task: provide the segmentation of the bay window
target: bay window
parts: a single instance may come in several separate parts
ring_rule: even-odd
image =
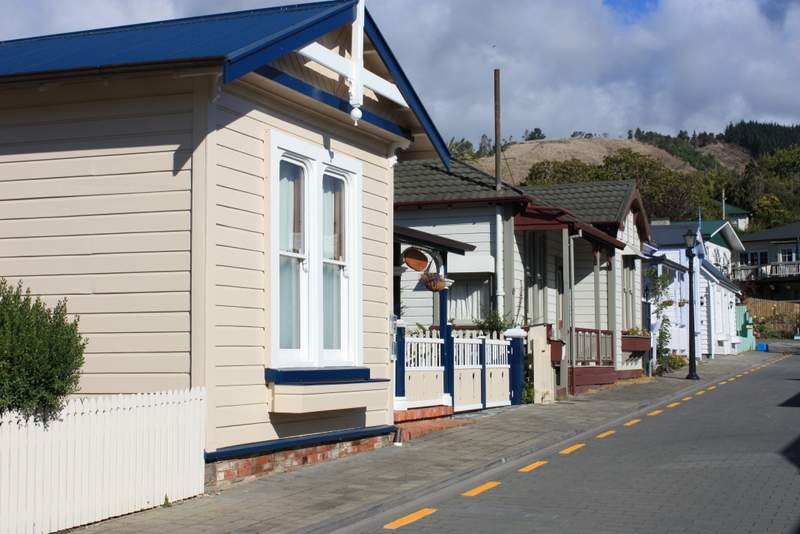
[[[278,132],[271,133],[273,166],[271,223],[274,248],[272,275],[272,310],[273,340],[272,367],[313,367],[357,365],[361,363],[360,350],[361,319],[360,314],[360,205],[361,171],[359,162]]]

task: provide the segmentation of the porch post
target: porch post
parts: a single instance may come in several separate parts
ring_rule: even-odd
[[[570,388],[569,371],[571,363],[571,357],[573,344],[570,333],[572,331],[570,303],[570,293],[571,289],[569,286],[569,228],[563,228],[561,233],[562,237],[562,287],[564,288],[562,299],[562,318],[563,324],[561,330],[561,339],[565,342],[566,346],[560,365],[560,369],[561,385],[569,392]]]
[[[600,333],[601,328],[600,313],[600,251],[599,247],[595,245],[593,248],[593,257],[594,261],[593,270],[594,307],[596,338],[596,346],[597,364],[602,365]]]
[[[618,337],[616,321],[617,316],[616,293],[616,255],[613,249],[609,253],[608,269],[607,274],[607,294],[608,308],[607,327],[612,336],[612,358],[616,369],[616,341]]]
[[[523,329],[517,327],[508,330],[504,333],[505,337],[511,339],[509,364],[510,364],[509,378],[510,390],[510,400],[512,405],[518,405],[522,404],[525,351],[524,340],[527,334]]]
[[[480,336],[481,343],[479,349],[479,361],[481,369],[481,402],[483,409],[487,409],[487,377],[486,354],[486,336]]]
[[[451,395],[451,405],[454,406],[454,358],[453,343],[450,326],[448,322],[448,288],[439,292],[439,313],[440,335],[443,340],[442,355],[444,371],[444,393]],[[442,252],[442,264],[441,268],[443,276],[447,276],[447,254]]]
[[[395,348],[396,355],[395,366],[395,398],[401,398],[405,397],[405,342],[406,324],[401,320],[396,320]]]

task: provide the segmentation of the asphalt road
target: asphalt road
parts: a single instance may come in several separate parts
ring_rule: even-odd
[[[463,485],[438,492],[423,502],[415,502],[354,528],[360,532],[383,532],[391,528],[402,532],[505,533],[509,532],[630,533],[800,533],[800,355],[787,356],[728,381],[721,381],[641,415],[578,440],[565,443],[547,453],[492,471]]]

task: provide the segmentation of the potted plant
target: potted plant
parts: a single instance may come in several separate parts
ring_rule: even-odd
[[[622,346],[621,348],[623,352],[645,352],[651,349],[651,340],[650,333],[643,329],[635,327],[622,332],[621,338]]]
[[[454,281],[446,278],[442,275],[434,272],[426,272],[419,277],[422,282],[430,291],[437,292],[443,291],[451,286]]]

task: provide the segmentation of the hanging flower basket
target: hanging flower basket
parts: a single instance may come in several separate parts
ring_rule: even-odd
[[[427,289],[433,292],[440,292],[452,286],[453,280],[445,278],[442,274],[428,272],[421,275],[420,279]]]

